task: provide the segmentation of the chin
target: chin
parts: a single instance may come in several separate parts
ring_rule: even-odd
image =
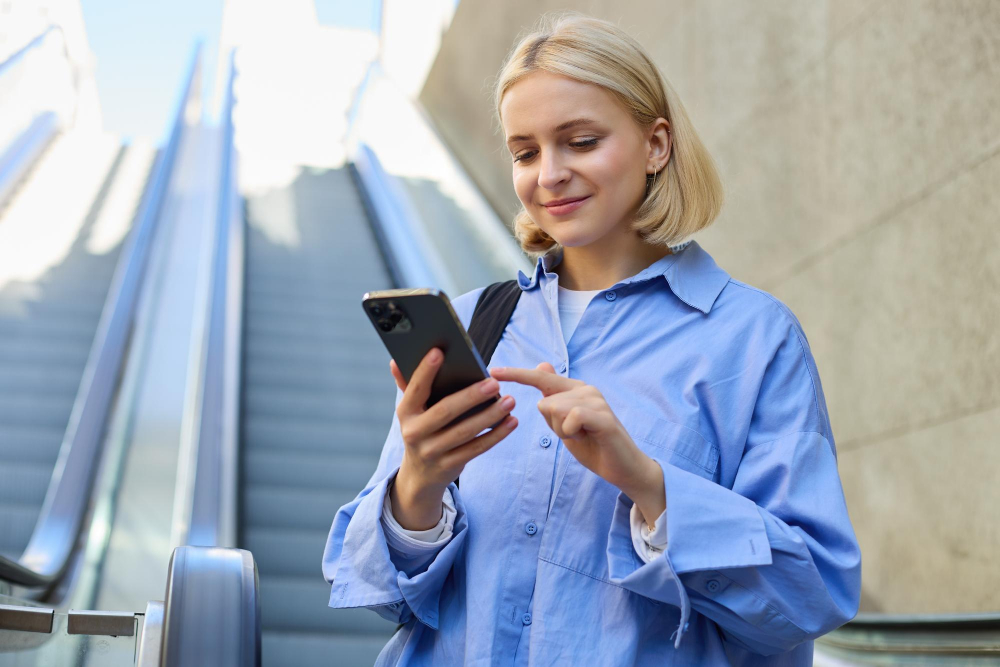
[[[603,230],[583,229],[561,229],[557,228],[556,233],[546,232],[558,243],[564,247],[580,247],[587,246],[599,241],[604,235]]]

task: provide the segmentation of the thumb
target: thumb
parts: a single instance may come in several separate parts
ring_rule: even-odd
[[[542,362],[536,366],[536,370],[540,370],[548,373],[555,374],[555,368],[548,362]]]

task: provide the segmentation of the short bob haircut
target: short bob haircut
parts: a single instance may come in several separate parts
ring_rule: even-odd
[[[670,158],[660,172],[664,178],[647,176],[648,193],[638,209],[632,226],[647,243],[673,246],[712,223],[719,213],[723,200],[722,184],[712,158],[697,135],[680,100],[657,66],[636,41],[612,23],[576,13],[556,13],[543,15],[538,24],[518,41],[505,60],[496,81],[494,99],[497,118],[501,118],[500,105],[506,92],[522,78],[535,71],[543,71],[598,85],[613,94],[643,129],[648,128],[659,117],[666,119],[671,128],[672,145]],[[535,224],[523,206],[514,221],[514,233],[524,251],[537,257],[559,245]]]

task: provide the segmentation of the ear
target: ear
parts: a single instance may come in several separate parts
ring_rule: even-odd
[[[667,120],[661,117],[654,121],[647,132],[648,152],[646,170],[647,174],[651,175],[655,172],[662,172],[670,158],[672,147],[672,135],[670,126]]]

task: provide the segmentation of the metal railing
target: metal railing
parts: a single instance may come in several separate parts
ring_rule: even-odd
[[[354,157],[353,173],[393,280],[398,287],[414,287],[433,286],[454,297],[460,293],[447,270],[446,266],[417,221],[418,216],[407,196],[385,171],[371,147],[361,142]]]
[[[953,666],[965,665],[1000,664],[1000,615],[994,613],[972,614],[931,614],[897,615],[873,613],[861,613],[844,626],[816,640],[817,665],[829,663],[844,666],[911,664]]]
[[[513,236],[466,174],[419,105],[404,94],[383,74],[377,62],[369,67],[349,110],[348,152],[353,163],[353,171],[393,278],[400,287],[437,287],[453,297],[489,282],[514,278],[518,269],[530,272],[532,264],[521,251]],[[417,150],[436,166],[422,177],[414,174],[399,157]],[[377,116],[383,108],[393,108],[394,122],[390,126],[366,116]],[[401,151],[396,147],[414,142],[418,147]]]
[[[242,203],[237,184],[237,155],[234,144],[233,110],[235,106],[234,85],[236,77],[235,52],[230,52],[227,88],[221,114],[221,154],[214,254],[212,263],[204,362],[202,367],[194,478],[186,544],[230,547],[236,544],[236,523],[239,413],[242,325],[242,303],[245,223]]]
[[[57,134],[60,127],[59,113],[51,109],[35,109],[30,120],[23,126],[19,122],[15,124],[14,133],[18,132],[18,128],[23,127],[13,138],[4,136],[0,127],[0,207],[6,201],[43,151]],[[7,98],[6,103],[10,104],[11,91],[4,90],[4,80],[12,77],[17,68],[25,62],[27,57],[43,48],[48,41],[58,36],[63,39],[63,52],[65,56],[65,38],[61,27],[57,25],[50,25],[2,62],[0,66],[0,92]],[[9,143],[3,144],[9,139]]]
[[[200,104],[198,82],[201,59],[200,44],[194,51],[173,119],[168,141],[154,165],[135,219],[115,270],[47,493],[35,529],[23,555],[15,561],[0,556],[0,578],[25,587],[48,588],[57,581],[65,569],[77,539],[87,507],[95,464],[99,454],[106,421],[129,340],[135,307],[145,271],[152,239],[174,168],[175,159],[193,109]]]

